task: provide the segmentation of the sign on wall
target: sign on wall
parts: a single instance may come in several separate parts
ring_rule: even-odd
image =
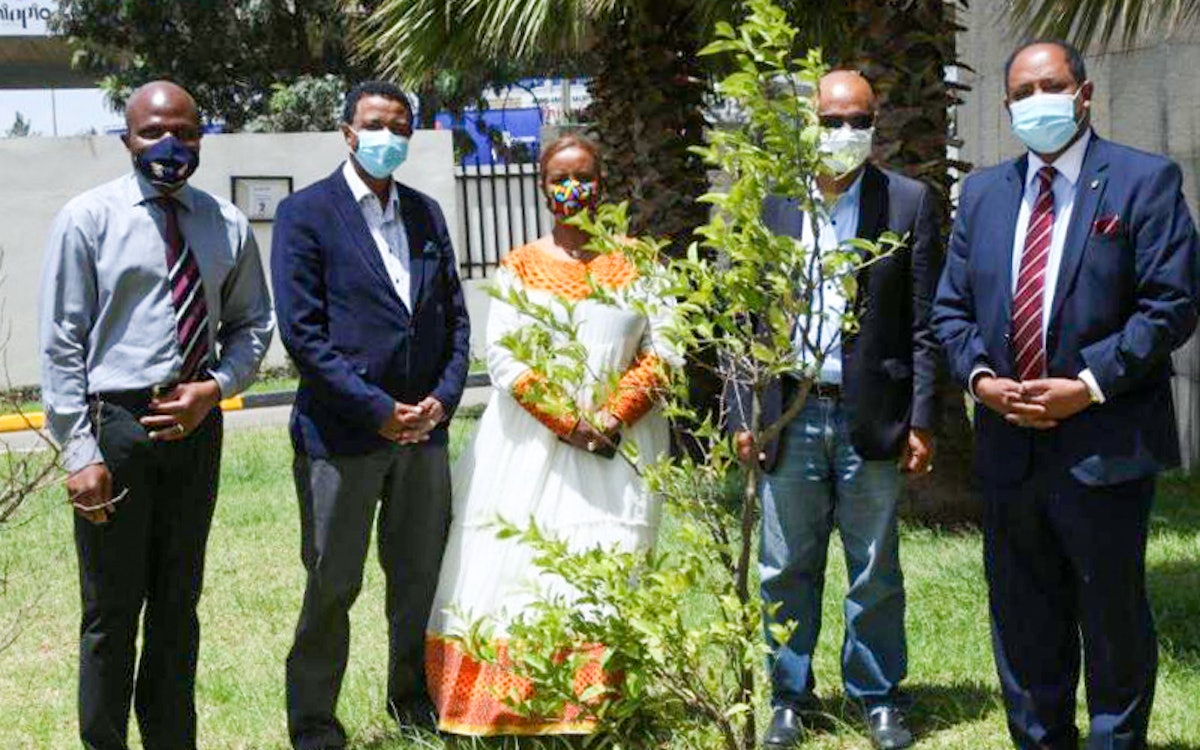
[[[31,36],[42,37],[51,36],[49,21],[57,8],[57,3],[53,0],[0,0],[0,36]]]

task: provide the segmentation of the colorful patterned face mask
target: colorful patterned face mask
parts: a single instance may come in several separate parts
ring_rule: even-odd
[[[550,208],[556,218],[561,219],[569,218],[585,210],[593,209],[598,202],[599,196],[598,186],[595,180],[582,181],[568,177],[550,185]]]

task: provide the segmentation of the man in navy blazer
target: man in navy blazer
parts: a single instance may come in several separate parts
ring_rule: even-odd
[[[346,98],[342,127],[351,156],[335,173],[285,200],[277,211],[270,265],[281,337],[301,375],[291,422],[295,482],[301,510],[301,555],[308,575],[304,600],[286,670],[289,734],[296,749],[344,747],[346,734],[334,715],[349,644],[349,610],[359,592],[376,504],[380,504],[377,526],[379,555],[385,577],[389,641],[388,710],[402,723],[426,723],[431,715],[423,679],[423,641],[449,521],[450,495],[447,443],[449,421],[461,397],[468,368],[469,323],[444,215],[433,199],[393,180],[391,174],[406,157],[413,113],[405,95],[390,83],[368,82],[355,87]]]
[[[1076,748],[1075,701],[1082,646],[1090,721],[1089,749],[1144,748],[1156,674],[1157,645],[1145,587],[1145,547],[1156,474],[1180,462],[1170,386],[1171,351],[1186,341],[1196,325],[1197,233],[1181,192],[1181,170],[1167,159],[1105,141],[1091,132],[1089,111],[1093,88],[1078,52],[1065,42],[1030,43],[1015,51],[1004,71],[1013,130],[1029,149],[1025,156],[970,176],[964,183],[934,312],[934,327],[946,350],[953,375],[975,396],[976,464],[985,503],[984,547],[995,655],[1013,741],[1020,748]]]

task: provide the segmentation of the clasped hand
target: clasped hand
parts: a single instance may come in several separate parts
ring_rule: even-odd
[[[379,429],[379,434],[386,439],[402,445],[409,445],[427,441],[432,430],[445,419],[445,411],[443,405],[434,396],[428,396],[415,405],[395,402],[393,406],[393,412]]]
[[[574,446],[589,452],[594,452],[599,448],[616,444],[621,425],[620,420],[606,412],[599,412],[593,420],[580,418],[573,430],[562,439]]]
[[[1082,380],[1065,378],[1049,378],[1019,382],[986,374],[977,378],[974,387],[975,394],[979,401],[1014,425],[1034,429],[1045,430],[1057,426],[1059,422],[1072,416],[1087,408],[1091,402],[1091,396],[1087,386]]]
[[[221,394],[218,384],[213,379],[177,384],[170,392],[152,399],[149,404],[151,413],[139,420],[142,425],[148,429],[148,436],[154,441],[178,441],[193,432],[219,403]]]

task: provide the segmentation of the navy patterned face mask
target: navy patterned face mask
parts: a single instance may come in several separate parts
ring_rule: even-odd
[[[134,163],[139,172],[156,187],[167,192],[175,191],[182,187],[196,170],[199,163],[199,150],[185,145],[173,135],[168,135],[134,156]]]

